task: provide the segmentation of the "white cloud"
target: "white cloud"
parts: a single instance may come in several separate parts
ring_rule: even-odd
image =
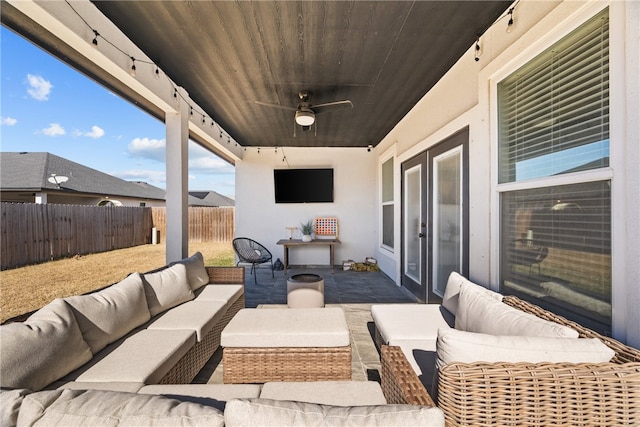
[[[37,100],[42,101],[48,100],[51,90],[54,86],[47,80],[46,80],[41,76],[29,74],[27,76],[27,82],[29,86],[27,90],[28,94],[33,98]]]
[[[65,132],[66,133],[64,129],[60,124],[56,123],[52,123],[46,128],[42,129],[41,133],[45,134],[45,135],[54,137],[56,136],[65,135]]]
[[[189,160],[189,169],[197,171],[201,173],[223,173],[226,171],[223,169],[229,169],[233,170],[232,166],[226,162],[221,159],[216,157],[212,153],[210,157],[206,157],[194,158]]]
[[[17,119],[10,117],[1,117],[0,119],[0,123],[1,125],[12,126],[16,124],[17,123]]]
[[[128,151],[132,156],[151,159],[162,162],[165,162],[165,148],[166,144],[164,139],[140,138],[134,138],[128,145]]]
[[[105,131],[101,128],[97,126],[93,125],[95,126],[92,126],[91,131],[85,132],[78,130],[74,130],[74,135],[79,136],[84,136],[96,139],[100,138],[105,135]]]

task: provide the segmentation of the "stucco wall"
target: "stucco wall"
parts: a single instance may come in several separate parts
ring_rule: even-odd
[[[276,258],[283,259],[283,249],[275,243],[289,236],[288,227],[298,227],[300,223],[318,216],[338,217],[340,245],[336,246],[335,260],[337,264],[346,259],[362,260],[375,254],[375,224],[374,205],[376,198],[376,156],[365,148],[299,148],[285,147],[284,151],[287,161],[283,163],[283,149],[263,148],[259,151],[249,147],[241,161],[236,163],[236,236],[249,237],[265,245]],[[334,168],[334,203],[275,204],[273,170],[287,168],[287,164],[291,168]],[[313,248],[294,248],[290,252],[290,263],[296,265],[320,265],[329,263],[329,252],[327,247]]]

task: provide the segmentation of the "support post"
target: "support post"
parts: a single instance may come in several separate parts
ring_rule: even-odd
[[[188,253],[188,130],[189,120],[188,105],[182,98],[178,96],[179,104],[176,112],[167,112],[165,121],[166,129],[166,233],[165,241],[166,251],[166,262],[170,263],[187,257]]]

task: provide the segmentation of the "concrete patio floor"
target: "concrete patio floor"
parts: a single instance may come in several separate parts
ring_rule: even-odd
[[[398,286],[382,272],[365,272],[345,271],[337,269],[332,273],[329,267],[291,267],[285,276],[284,271],[275,271],[272,278],[270,269],[262,267],[257,270],[257,285],[250,273],[250,268],[246,267],[245,286],[245,304],[247,308],[286,307],[287,300],[286,291],[287,278],[300,273],[311,273],[321,275],[325,281],[325,305],[330,306],[338,306],[343,308],[350,332],[352,351],[352,380],[357,381],[380,380],[380,359],[373,340],[373,323],[370,313],[371,304],[388,303],[416,303],[417,299],[405,289]],[[219,348],[194,380],[193,383],[222,383],[222,348]]]

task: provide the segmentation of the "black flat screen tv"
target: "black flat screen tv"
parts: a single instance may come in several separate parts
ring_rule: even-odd
[[[333,168],[320,168],[318,169],[274,169],[274,177],[275,199],[275,203],[320,203],[333,202]]]

